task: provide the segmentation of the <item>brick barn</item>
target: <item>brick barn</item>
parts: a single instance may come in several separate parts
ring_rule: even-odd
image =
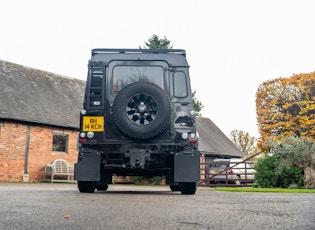
[[[79,112],[82,106],[85,85],[84,81],[68,78],[51,73],[30,68],[4,61],[0,61],[0,83],[1,87],[0,96],[0,182],[6,182],[33,181],[41,181],[43,176],[43,167],[57,158],[66,159],[69,163],[74,164],[77,158],[76,146],[79,120]]]
[[[70,164],[74,164],[77,160],[77,152],[76,148],[79,125],[79,114],[82,107],[85,88],[85,81],[70,78],[39,70],[0,60],[0,83],[1,87],[0,96],[0,182],[15,182],[26,181],[24,182],[42,181],[43,177],[43,167],[48,164],[59,158],[67,160]],[[202,155],[201,162],[207,162],[211,161],[216,157],[243,157],[244,155],[223,133],[209,118],[197,117],[197,130],[199,134],[199,149]]]

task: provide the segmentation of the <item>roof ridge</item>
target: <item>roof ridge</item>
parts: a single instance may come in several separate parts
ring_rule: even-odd
[[[25,69],[37,71],[58,77],[64,78],[72,80],[77,80],[82,81],[82,80],[75,78],[59,74],[44,70],[28,66],[16,63],[13,62],[0,59],[0,62],[8,63],[9,64],[19,66]],[[43,76],[47,77],[47,75],[45,75]]]

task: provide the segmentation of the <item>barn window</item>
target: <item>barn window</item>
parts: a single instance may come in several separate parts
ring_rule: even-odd
[[[68,135],[66,134],[57,133],[53,133],[53,144],[52,151],[57,152],[62,152],[67,153],[68,151]]]

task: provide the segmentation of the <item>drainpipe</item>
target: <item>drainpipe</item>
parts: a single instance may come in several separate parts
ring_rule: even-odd
[[[23,182],[29,182],[29,175],[27,174],[28,172],[28,160],[29,148],[30,132],[30,127],[31,126],[27,125],[26,141],[25,148],[25,156],[24,167]]]

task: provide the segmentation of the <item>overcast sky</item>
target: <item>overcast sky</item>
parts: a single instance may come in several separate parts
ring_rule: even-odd
[[[281,77],[289,77],[294,74],[315,72],[315,2],[311,0],[264,0],[260,1],[250,0],[160,0],[156,1],[144,0],[95,0],[83,1],[75,0],[34,1],[0,0],[0,59],[74,78],[85,80],[91,48],[138,48],[154,34],[168,38],[175,48],[186,49],[190,68],[192,89],[197,91],[197,98],[204,106],[201,115],[209,118],[228,136],[232,130],[244,130],[254,137],[259,137],[256,119],[255,95],[260,84],[265,81]]]

